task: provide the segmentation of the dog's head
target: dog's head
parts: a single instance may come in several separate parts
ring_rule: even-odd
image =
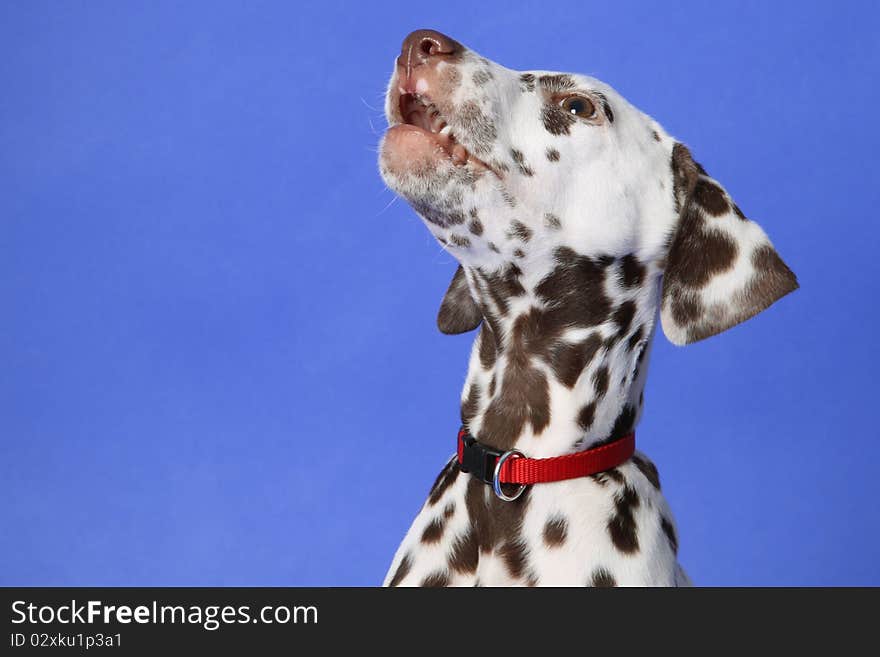
[[[662,277],[662,325],[673,343],[683,344],[707,337],[749,318],[798,286],[795,277],[778,256],[761,227],[746,218],[721,185],[690,157],[688,150],[606,84],[584,75],[508,70],[439,33],[423,29],[408,36],[397,59],[385,101],[389,127],[380,148],[380,170],[387,184],[410,203],[439,241],[461,264],[441,307],[438,323],[444,332],[457,333],[475,328],[486,314],[481,304],[481,280],[506,280],[535,290],[556,274],[562,287],[579,279],[563,275],[588,263],[600,269],[615,262],[615,276],[605,278],[605,294],[654,284]]]

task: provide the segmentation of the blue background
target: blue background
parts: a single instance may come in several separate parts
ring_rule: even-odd
[[[874,3],[717,3],[547,2],[342,3],[3,2],[0,14],[0,585],[372,585],[380,582],[399,541],[452,447],[470,337],[439,335],[434,316],[455,266],[402,201],[395,201],[376,173],[376,145],[384,126],[381,97],[402,38],[414,28],[438,28],[509,68],[575,70],[605,79],[687,144],[748,214],[764,225],[803,288],[745,325],[697,345],[677,349],[657,335],[639,444],[656,462],[680,529],[682,561],[696,583],[719,585],[880,584],[880,536],[877,410],[878,189],[878,5]]]

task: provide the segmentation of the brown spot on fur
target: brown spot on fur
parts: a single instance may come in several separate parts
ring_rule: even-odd
[[[563,111],[555,105],[545,104],[542,109],[541,117],[543,125],[548,132],[553,135],[569,135],[571,127],[577,119],[572,115]]]
[[[465,496],[465,501],[471,528],[477,543],[479,552],[486,553],[491,551],[494,547],[496,540],[494,520],[502,520],[492,518],[489,509],[490,502],[486,501],[486,485],[472,477],[468,480]],[[513,520],[515,526],[505,527],[505,531],[518,532],[521,524],[521,516]],[[511,521],[509,513],[504,516],[504,520]]]
[[[496,128],[490,119],[475,101],[466,101],[460,106],[457,116],[459,125],[456,131],[463,135],[467,135],[469,144],[469,150],[479,157],[488,153],[491,149],[497,136]]]
[[[756,249],[752,254],[751,260],[755,271],[755,275],[750,282],[745,293],[746,298],[752,300],[752,307],[758,307],[757,312],[768,306],[778,298],[797,288],[798,283],[795,275],[782,260],[772,246],[765,245]]]
[[[613,124],[614,120],[614,116],[609,103],[606,97],[602,93],[598,92],[594,92],[594,94],[600,101],[603,108],[603,112],[608,120],[609,124]]]
[[[601,339],[597,333],[593,333],[583,342],[573,344],[565,342],[559,342],[552,350],[550,356],[550,363],[558,380],[568,388],[572,388],[575,384],[581,373],[591,361],[601,345]]]
[[[615,512],[608,522],[608,529],[612,542],[618,550],[626,554],[631,554],[639,550],[639,546],[634,512],[640,503],[638,495],[634,489],[626,485],[614,496]]]
[[[601,399],[606,394],[609,383],[609,374],[607,366],[603,366],[596,370],[596,371],[593,375],[593,380],[595,391],[595,399]]]
[[[597,483],[604,487],[609,480],[613,481],[619,484],[624,482],[625,478],[617,468],[616,468],[589,476]],[[594,446],[603,444],[601,443],[594,443]]]
[[[676,213],[681,210],[696,183],[699,175],[705,174],[705,170],[693,159],[688,149],[683,144],[676,142],[673,147],[671,162],[671,168],[673,175],[673,187]]]
[[[469,238],[455,234],[450,234],[449,241],[454,245],[460,247],[469,247],[471,244]]]
[[[580,411],[577,419],[579,427],[585,431],[588,431],[592,426],[594,419],[596,407],[596,402],[594,401],[584,406]]]
[[[628,434],[632,431],[635,422],[636,410],[632,405],[627,404],[620,413],[616,419],[609,436],[609,441],[616,440]]]
[[[565,542],[567,535],[567,522],[565,518],[561,516],[555,515],[548,519],[543,530],[543,536],[545,544],[549,547],[557,547],[561,545]]]
[[[628,350],[633,351],[637,346],[641,340],[643,336],[643,327],[639,326],[636,332],[633,333],[628,340],[627,344]]]
[[[395,573],[389,583],[389,587],[397,587],[410,571],[412,564],[411,557],[409,554],[405,554],[401,560]]]
[[[647,343],[642,343],[637,356],[634,371],[633,377],[638,378],[640,368],[647,352]]]
[[[630,300],[623,303],[614,311],[613,319],[618,327],[618,335],[622,337],[627,334],[631,325],[636,310],[636,306],[635,302]]]
[[[486,283],[482,282],[480,284],[480,307],[485,319],[485,323],[489,326],[492,333],[492,337],[503,335],[503,327],[500,318],[502,313],[496,312],[495,308],[489,305],[487,298],[489,294]],[[496,352],[500,351],[501,345],[496,338]],[[506,313],[507,307],[500,309]]]
[[[501,546],[498,552],[505,564],[511,576],[515,578],[521,578],[526,569],[527,565],[527,553],[525,545],[519,540],[509,540]]]
[[[519,169],[522,174],[526,176],[532,176],[533,172],[531,168],[526,165],[524,160],[524,156],[522,152],[516,149],[511,149],[510,151],[512,159]]]
[[[517,542],[522,529],[522,520],[529,503],[529,489],[525,490],[522,496],[511,502],[503,502],[493,495],[487,495],[488,489],[485,484],[471,477],[465,495],[465,500],[475,543],[480,553],[489,553],[503,543]]]
[[[535,287],[536,293],[544,300],[548,307],[545,313],[548,323],[557,329],[580,326],[585,327],[596,326],[606,320],[611,308],[611,302],[604,294],[605,264],[600,258],[595,260],[578,254],[568,247],[560,247],[553,253],[558,266]]]
[[[625,478],[618,468],[613,468],[603,473],[617,483],[623,483],[625,480]]]
[[[596,587],[616,587],[617,585],[616,581],[612,574],[606,568],[597,568],[594,572],[589,586]]]
[[[670,546],[675,554],[677,554],[678,546],[678,542],[674,527],[670,521],[665,517],[661,517],[661,527],[669,542]]]
[[[671,311],[674,321],[681,326],[686,326],[697,321],[702,316],[703,310],[702,304],[698,298],[692,295],[686,295],[682,295],[673,299],[671,306]]]
[[[527,243],[531,238],[533,234],[531,229],[530,229],[521,222],[516,220],[510,224],[510,229],[507,235],[512,238],[517,238]]]
[[[472,383],[469,388],[467,396],[461,406],[461,420],[466,427],[475,416],[479,405],[480,397],[480,389],[477,383]]]
[[[517,297],[525,294],[525,290],[520,281],[521,271],[517,265],[510,263],[495,273],[487,274],[478,269],[477,273],[484,283],[484,287],[502,315],[506,315],[509,310],[508,300],[512,297]]]
[[[476,572],[479,559],[479,553],[477,537],[475,530],[472,526],[464,534],[457,537],[454,542],[449,557],[449,567],[456,572],[467,574]]]
[[[659,491],[661,489],[658,470],[655,465],[651,461],[636,454],[632,456],[631,460],[651,484],[655,488]]]
[[[558,150],[551,147],[546,150],[546,156],[549,162],[558,162],[560,159],[560,154]]]
[[[445,524],[443,518],[434,518],[425,528],[421,537],[421,542],[424,543],[429,544],[438,542],[441,538],[444,530]]]
[[[484,370],[490,370],[495,364],[497,355],[495,338],[491,330],[488,325],[484,324],[480,331],[479,352],[480,361]]]
[[[561,229],[561,222],[558,216],[549,212],[544,215],[544,222],[545,226],[551,229],[556,230]]]
[[[436,505],[450,485],[455,481],[460,471],[457,465],[457,460],[454,456],[440,472],[435,481],[429,493],[428,504],[430,506]]]
[[[655,141],[660,142],[661,140],[660,136],[656,130],[652,130],[652,135]]]
[[[486,442],[500,449],[509,448],[521,433],[526,423],[530,423],[535,434],[539,434],[549,424],[549,390],[546,376],[531,364],[527,344],[527,328],[523,325],[529,321],[526,315],[517,319],[512,332],[512,346],[509,354],[500,392],[490,403],[484,415],[481,431]]]
[[[697,182],[692,193],[694,200],[707,212],[713,216],[723,216],[730,210],[730,206],[722,189],[712,182],[704,178],[700,178]]]
[[[535,76],[530,73],[524,73],[520,75],[521,88],[523,92],[527,91],[531,92],[535,90]]]
[[[480,220],[475,218],[468,223],[468,229],[473,235],[478,236],[483,234],[484,228]]]
[[[473,73],[472,78],[474,85],[478,86],[482,86],[489,82],[489,81],[493,79],[493,75],[490,70],[486,69],[479,69]]]
[[[444,518],[447,520],[451,518],[455,511],[455,504],[451,501],[445,508],[443,514]]]
[[[707,284],[714,275],[729,269],[734,265],[737,254],[737,245],[729,236],[717,230],[707,228],[702,216],[689,204],[681,218],[681,222],[675,238],[668,254],[665,276],[665,289],[669,289],[669,283],[691,287],[701,287]]]
[[[628,288],[636,287],[642,284],[645,274],[645,268],[633,254],[628,254],[621,259],[621,272],[623,285]]]
[[[450,225],[459,225],[465,222],[465,217],[463,213],[459,211],[452,211],[447,214],[447,223]]]
[[[513,252],[514,257],[519,258],[524,258],[526,254],[525,253],[522,249],[516,248]]]
[[[449,578],[447,573],[443,572],[436,572],[429,575],[422,581],[421,586],[424,587],[446,587],[449,583]]]

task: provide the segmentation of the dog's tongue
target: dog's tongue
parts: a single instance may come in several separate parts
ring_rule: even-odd
[[[431,130],[431,123],[426,111],[424,105],[410,95],[401,96],[401,112],[404,118],[405,122],[429,131]]]
[[[427,131],[431,131],[431,126],[426,113],[422,110],[415,110],[408,115],[407,122],[408,122],[421,128]]]

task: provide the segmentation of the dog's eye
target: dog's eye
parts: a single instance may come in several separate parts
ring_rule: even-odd
[[[596,111],[594,104],[589,99],[582,96],[569,96],[561,101],[560,106],[564,111],[585,119],[589,119],[595,117]]]

